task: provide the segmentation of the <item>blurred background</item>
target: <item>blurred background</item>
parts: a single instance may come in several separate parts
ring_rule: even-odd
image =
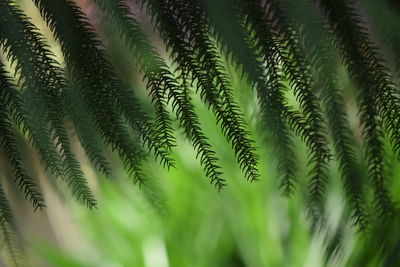
[[[102,177],[92,166],[71,130],[73,149],[82,164],[82,168],[98,201],[98,209],[90,210],[79,203],[59,185],[49,184],[36,153],[30,147],[26,148],[27,159],[33,167],[32,171],[38,179],[47,203],[47,210],[34,212],[23,198],[14,193],[15,189],[10,183],[6,189],[15,213],[18,234],[26,259],[32,266],[90,266],[109,267],[132,266],[160,267],[215,266],[247,266],[251,267],[266,266],[400,266],[396,256],[399,246],[398,224],[373,226],[364,234],[356,233],[344,204],[344,194],[337,167],[334,163],[330,171],[331,181],[328,188],[325,206],[328,212],[326,225],[313,227],[305,209],[305,193],[298,189],[289,200],[280,194],[274,158],[269,145],[258,128],[257,103],[251,88],[241,77],[240,72],[226,62],[235,91],[235,96],[243,108],[260,156],[260,182],[251,183],[246,180],[237,165],[231,148],[222,134],[214,116],[195,94],[192,95],[203,126],[220,159],[228,185],[220,192],[209,183],[189,142],[182,133],[177,137],[178,145],[173,155],[177,167],[169,171],[162,168],[154,159],[147,162],[145,168],[148,182],[140,188],[130,180],[116,154],[111,151],[107,152],[108,160],[112,163],[113,171],[109,178]],[[150,102],[141,76],[128,52],[91,1],[76,0],[80,6],[103,38],[112,61],[118,71],[131,85],[146,107],[151,110]],[[36,8],[30,0],[20,0],[16,3],[32,18],[32,22],[44,33],[58,60],[63,64],[59,44],[54,40]],[[353,131],[357,137],[361,134],[355,111],[351,109],[356,97],[345,71],[339,69],[338,74],[348,102]],[[146,16],[132,6],[152,42],[169,61],[168,55]],[[299,173],[298,184],[307,184],[307,170],[304,145],[298,139],[297,146]],[[392,195],[397,196],[400,192],[400,185],[394,181]],[[399,167],[393,160],[392,171],[396,173]],[[390,243],[391,249],[384,248]]]

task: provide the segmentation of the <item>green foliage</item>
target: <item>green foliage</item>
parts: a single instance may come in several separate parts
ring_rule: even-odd
[[[162,202],[167,212],[160,214],[158,207],[148,200],[148,193],[144,190],[130,186],[124,174],[117,175],[115,182],[102,181],[99,185],[99,210],[90,211],[74,203],[67,207],[74,221],[80,222],[77,228],[79,239],[72,250],[57,248],[50,242],[33,244],[40,261],[36,265],[75,266],[112,266],[116,265],[129,266],[238,266],[323,266],[324,262],[342,264],[347,263],[350,255],[354,250],[352,244],[354,237],[350,221],[345,225],[336,225],[342,214],[329,219],[328,227],[318,230],[315,235],[311,235],[307,218],[303,209],[304,201],[301,195],[297,194],[288,200],[280,196],[280,192],[276,190],[280,181],[272,178],[276,175],[273,166],[268,166],[270,156],[260,156],[260,175],[266,178],[255,184],[248,183],[243,178],[238,167],[227,169],[225,173],[230,179],[229,185],[220,192],[209,186],[205,175],[192,156],[196,152],[188,152],[190,143],[179,137],[173,154],[177,168],[167,172],[159,167],[152,166],[148,174],[155,173],[159,176],[148,184],[153,188],[158,185],[154,193],[156,197],[163,196]],[[228,144],[224,144],[224,135],[215,130],[206,132],[211,141],[219,144],[217,151],[226,155],[220,162],[222,168],[231,166],[234,155]],[[321,244],[321,239],[335,244],[335,235],[342,230],[346,234],[339,242],[347,251],[341,255]],[[200,119],[207,118],[210,114],[203,105],[198,111]],[[331,194],[328,200],[338,202]],[[211,126],[214,122],[208,122],[203,126]],[[193,103],[200,104],[198,97]],[[339,214],[342,207],[338,207]]]
[[[182,128],[211,183],[219,189],[231,182],[220,160],[224,157],[210,139],[193,100],[198,96],[210,111],[226,141],[230,144],[237,163],[245,178],[251,182],[267,179],[260,174],[260,151],[256,151],[254,136],[246,116],[245,105],[238,97],[233,81],[240,76],[254,89],[257,102],[254,115],[264,141],[261,147],[275,155],[271,163],[276,163],[282,194],[289,197],[306,191],[308,209],[315,223],[325,221],[331,212],[325,208],[328,184],[336,182],[329,175],[337,161],[353,223],[362,231],[368,228],[370,219],[388,223],[396,218],[395,200],[390,190],[391,182],[387,164],[388,146],[399,159],[400,155],[400,100],[394,72],[399,70],[398,33],[386,25],[399,22],[396,11],[389,9],[394,3],[387,1],[376,10],[377,1],[299,0],[242,1],[238,0],[143,0],[136,3],[120,0],[94,0],[103,25],[96,28],[73,0],[32,0],[62,51],[57,58],[42,33],[13,0],[2,0],[0,4],[0,135],[2,152],[20,190],[36,211],[46,206],[35,179],[27,167],[17,141],[19,135],[37,151],[48,174],[65,181],[75,197],[90,208],[96,207],[96,200],[81,169],[81,161],[76,155],[71,137],[74,132],[94,167],[107,176],[112,176],[112,164],[106,158],[107,149],[117,152],[129,176],[138,184],[148,188],[147,182],[153,179],[142,169],[151,154],[168,170],[175,166],[173,154],[177,141],[178,128]],[[114,34],[128,50],[136,68],[127,72],[143,77],[153,109],[149,112],[138,99],[139,87],[121,74],[113,64],[107,49],[107,33],[102,31],[106,27],[114,28]],[[352,87],[356,89],[357,122],[361,125],[362,136],[358,140],[351,125],[347,93],[340,85],[338,70],[345,66]],[[308,180],[301,181],[300,155],[296,150],[298,136],[306,147]],[[138,13],[149,18],[160,43],[155,46],[139,18]],[[7,207],[7,199],[3,194],[0,205],[2,223],[12,217]],[[375,43],[375,35],[388,43],[381,47]],[[383,59],[392,53],[396,59],[389,64]],[[389,19],[381,24],[378,17],[385,13]],[[364,154],[359,152],[355,140],[364,146]],[[242,87],[246,95],[254,95],[251,90]],[[165,49],[172,63],[162,57]],[[373,199],[369,199],[369,191],[373,191]],[[369,205],[375,208],[370,215]],[[175,127],[174,115],[179,126]]]
[[[360,89],[359,98],[359,108],[362,121],[364,124],[364,135],[370,176],[375,193],[375,204],[378,210],[379,216],[391,216],[392,203],[387,191],[384,169],[383,150],[383,143],[384,127],[390,139],[395,153],[399,153],[398,146],[399,137],[398,134],[399,129],[398,125],[399,99],[396,91],[394,82],[380,54],[370,40],[367,29],[359,19],[359,13],[348,3],[341,1],[320,1],[330,23],[336,27],[334,27],[337,38],[332,42],[337,42],[335,45],[340,51],[348,68],[349,74],[356,84]]]

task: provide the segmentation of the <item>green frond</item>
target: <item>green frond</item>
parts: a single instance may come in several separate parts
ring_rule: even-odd
[[[147,87],[156,112],[155,124],[156,134],[166,148],[171,149],[175,146],[174,143],[173,130],[170,117],[166,107],[166,98],[165,83],[160,68],[166,68],[161,58],[157,57],[153,48],[148,42],[145,34],[129,9],[123,1],[108,1],[98,0],[96,2],[102,9],[106,16],[106,21],[109,21],[113,28],[117,29],[121,37],[132,51],[132,55],[139,68],[144,74],[144,78],[147,79]]]
[[[246,31],[243,27],[232,14],[234,14],[230,8],[235,8],[229,3],[213,3],[205,1],[201,1],[198,5],[202,8],[204,15],[210,10],[208,21],[212,26],[218,41],[220,41],[223,47],[236,63],[242,67],[244,73],[249,81],[256,89],[261,109],[263,123],[271,132],[274,146],[278,156],[278,165],[282,180],[282,186],[287,194],[293,190],[294,173],[295,173],[293,146],[290,133],[284,121],[285,99],[281,91],[277,66],[268,60],[269,65],[266,66],[269,74],[265,75],[263,69],[265,67],[248,36]],[[234,35],[231,34],[230,29],[225,26],[230,25],[238,31]],[[291,116],[291,114],[286,115]]]
[[[217,187],[222,187],[223,181],[219,168],[216,164],[216,159],[210,145],[202,132],[197,116],[191,103],[190,98],[187,94],[186,89],[182,88],[186,85],[180,85],[175,78],[173,74],[160,56],[150,43],[137,22],[125,4],[121,1],[116,2],[113,7],[109,2],[101,1],[97,1],[111,20],[120,31],[121,36],[125,41],[126,45],[132,50],[141,69],[145,72],[145,76],[148,80],[148,86],[152,86],[151,90],[156,93],[150,93],[154,97],[165,98],[167,102],[171,101],[173,109],[186,133],[193,143],[194,148],[198,151],[197,155],[200,159],[201,164],[204,166],[206,174]],[[164,105],[164,100],[160,99],[160,103]],[[162,90],[157,93],[156,90]],[[163,87],[162,89],[157,87]]]
[[[215,114],[227,139],[232,145],[236,155],[238,163],[249,180],[254,181],[258,180],[257,162],[258,156],[254,154],[254,149],[247,133],[245,124],[238,106],[235,102],[232,95],[232,89],[223,66],[215,43],[211,38],[211,30],[207,28],[207,24],[204,20],[200,10],[187,1],[183,2],[178,1],[169,3],[163,3],[161,7],[149,0],[148,6],[153,12],[157,12],[157,18],[161,21],[157,24],[167,46],[171,48],[171,52],[182,71],[190,73],[195,85],[203,100]],[[176,10],[177,16],[183,25],[189,25],[184,28],[177,24],[175,20],[170,14],[169,10]]]
[[[360,16],[353,6],[353,1],[335,1],[325,0],[321,2],[321,6],[336,34],[332,41],[336,48],[340,49],[342,55],[347,66],[350,76],[359,88],[359,108],[362,121],[364,125],[364,135],[370,175],[372,180],[378,211],[381,214],[385,214],[389,215],[392,208],[390,197],[387,191],[385,184],[383,156],[383,125],[387,132],[395,152],[398,156],[400,140],[398,123],[399,107],[399,98],[393,83],[393,79],[385,65],[385,63],[377,49],[372,43],[368,32]]]
[[[117,79],[112,67],[93,29],[77,6],[71,1],[50,1],[43,0],[35,2],[49,26],[53,31],[55,37],[59,40],[69,73],[77,86],[80,93],[83,97],[91,115],[95,122],[96,126],[101,133],[107,144],[113,148],[117,148],[122,158],[130,158],[132,153],[125,154],[129,150],[121,148],[126,145],[125,139],[129,135],[118,112],[124,115],[132,127],[137,130],[144,143],[158,156],[163,164],[170,166],[170,159],[166,157],[167,153],[161,145],[161,140],[155,136],[153,127],[148,120],[148,116],[143,112],[133,94]],[[140,152],[134,156],[139,158],[144,154]],[[137,177],[139,181],[144,177]],[[129,166],[135,169],[136,166]]]
[[[2,18],[2,22],[0,26],[0,44],[2,49],[11,63],[16,63],[16,70],[20,73],[19,86],[25,90],[23,100],[26,104],[26,110],[29,110],[29,113],[20,113],[18,120],[19,126],[24,125],[24,133],[28,135],[29,140],[38,151],[46,167],[54,174],[58,177],[62,176],[61,158],[56,149],[49,134],[51,129],[47,123],[48,113],[43,99],[43,95],[36,91],[40,85],[41,81],[34,81],[35,76],[30,72],[34,72],[35,66],[31,61],[32,57],[30,49],[28,45],[24,49],[18,48],[24,46],[27,36],[25,36],[24,29],[24,21],[28,29],[32,30],[33,25],[28,24],[25,17],[15,6],[11,6],[11,2],[7,1],[2,1],[0,5],[1,13],[5,14]],[[35,32],[32,36],[35,36],[39,33]],[[25,57],[27,53],[30,53]],[[17,111],[20,109],[14,109]]]
[[[321,20],[311,2],[307,0],[301,0],[298,5],[289,5],[287,9],[291,12],[290,17],[294,18],[297,22],[297,28],[301,36],[302,42],[311,61],[316,79],[321,92],[320,96],[323,103],[324,110],[328,120],[328,125],[335,149],[335,156],[338,161],[340,170],[342,174],[343,184],[348,200],[353,208],[353,217],[355,225],[361,230],[365,229],[367,224],[366,203],[364,190],[366,178],[362,171],[362,167],[357,157],[356,152],[354,147],[355,139],[351,131],[349,119],[346,110],[343,94],[338,85],[336,70],[338,65],[336,61],[336,54],[330,44],[329,39],[333,35],[328,25]],[[303,14],[309,14],[305,17]]]
[[[366,10],[367,14],[371,19],[372,29],[379,39],[380,43],[379,43],[382,47],[387,48],[390,52],[387,58],[393,57],[394,68],[397,73],[397,78],[400,73],[400,34],[397,30],[400,25],[400,20],[398,16],[400,13],[399,5],[396,1],[386,0],[381,1],[369,0],[361,0],[362,7]]]
[[[327,164],[329,163],[331,156],[327,147],[327,142],[324,123],[321,113],[319,100],[313,91],[314,85],[312,82],[313,77],[309,71],[310,65],[300,44],[300,37],[293,24],[288,18],[288,13],[291,7],[284,5],[285,1],[271,1],[267,11],[265,13],[271,17],[271,25],[275,25],[274,29],[281,37],[284,41],[280,43],[280,54],[283,70],[292,88],[307,123],[310,127],[311,133],[310,138],[313,142],[310,142],[309,163],[312,165],[310,173],[310,190],[309,194],[310,200],[310,204],[317,203],[322,203],[322,198],[324,194],[327,180]],[[256,36],[262,36],[260,33]]]
[[[180,1],[181,10],[177,7],[178,12],[182,12],[181,18],[183,22],[191,26],[186,28],[186,33],[189,37],[189,43],[191,43],[203,70],[207,71],[208,79],[212,82],[208,85],[200,81],[203,80],[199,75],[199,84],[203,89],[201,93],[206,101],[212,105],[212,109],[216,115],[218,121],[221,121],[222,130],[231,143],[238,161],[238,163],[249,180],[254,181],[258,180],[259,175],[257,168],[258,157],[255,153],[252,142],[247,131],[247,126],[244,121],[240,108],[234,99],[232,86],[221,58],[216,42],[211,38],[212,34],[212,30],[208,25],[207,21],[199,8],[194,5],[192,1]],[[212,80],[215,80],[214,87],[215,92],[211,91],[209,86],[213,85]]]
[[[218,158],[216,157],[211,145],[209,143],[207,138],[202,131],[198,117],[196,114],[185,84],[181,85],[177,84],[171,79],[168,85],[169,93],[169,97],[171,100],[173,108],[186,134],[192,142],[192,145],[197,152],[196,157],[200,159],[200,162],[203,166],[205,173],[210,179],[212,184],[214,184],[219,190],[225,185],[225,180],[221,177],[222,173],[219,166],[217,164]]]
[[[18,186],[21,192],[25,194],[25,198],[29,198],[29,200],[35,209],[41,209],[45,206],[43,198],[37,187],[36,183],[30,176],[24,167],[22,157],[15,139],[16,134],[16,130],[13,126],[13,120],[22,120],[24,115],[20,113],[23,109],[23,102],[11,84],[1,62],[0,63],[0,145],[6,158],[11,165],[15,178],[15,182]]]
[[[30,23],[20,10],[9,1],[4,1],[0,4],[1,12],[8,13],[9,24],[3,27],[0,35],[4,41],[3,48],[9,57],[13,57],[12,61],[16,60],[21,77],[24,80],[21,86],[24,90],[25,97],[28,103],[27,108],[38,109],[36,116],[46,119],[43,123],[45,126],[48,119],[50,133],[54,133],[53,140],[60,151],[63,168],[62,177],[65,178],[68,184],[72,189],[74,195],[89,207],[93,207],[96,203],[84,178],[78,162],[70,151],[70,145],[63,121],[65,114],[61,95],[65,87],[65,83],[61,69],[46,45],[43,38],[34,25]]]
[[[14,220],[10,205],[9,204],[9,203],[1,185],[0,186],[0,225],[6,224],[7,223],[10,225],[14,225]]]
[[[77,136],[84,149],[86,154],[89,158],[94,166],[102,173],[108,177],[111,172],[111,168],[102,150],[102,141],[99,137],[97,133],[92,129],[96,128],[88,115],[83,102],[75,90],[72,89],[67,92],[69,93],[66,97],[66,106],[69,111],[69,115],[74,123],[74,127]],[[70,86],[74,86],[71,83]]]

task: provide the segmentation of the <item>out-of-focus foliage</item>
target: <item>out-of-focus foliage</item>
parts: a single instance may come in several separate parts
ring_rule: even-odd
[[[29,249],[31,257],[38,260],[33,264],[47,266],[146,266],[150,267],[179,266],[346,266],[395,266],[398,260],[399,237],[396,220],[384,225],[374,225],[362,235],[358,234],[350,219],[351,214],[345,205],[345,193],[340,186],[338,170],[332,170],[329,174],[335,182],[328,185],[325,209],[330,211],[325,224],[312,229],[312,222],[302,207],[307,197],[305,192],[296,194],[290,199],[282,198],[280,192],[276,190],[279,186],[274,167],[270,163],[276,156],[272,153],[263,153],[258,149],[261,156],[260,175],[267,178],[257,183],[250,184],[243,180],[239,168],[232,166],[233,154],[221,133],[213,129],[215,121],[209,119],[211,114],[195,97],[195,102],[200,119],[211,142],[222,155],[221,164],[229,181],[229,186],[218,192],[210,186],[190,147],[189,141],[182,134],[178,140],[176,151],[173,155],[177,168],[169,171],[148,163],[144,168],[147,175],[154,178],[144,187],[138,188],[129,183],[123,170],[117,172],[108,180],[102,180],[99,185],[98,200],[98,210],[89,210],[68,198],[67,210],[79,238],[73,239],[73,244],[57,246],[40,238],[31,239]],[[255,112],[252,99],[245,94],[240,95],[240,90],[249,86],[242,80],[233,80],[235,91],[242,103],[246,103],[245,115],[250,116]],[[299,183],[307,183],[306,167],[299,161]],[[257,140],[256,147],[267,145],[257,133],[253,138]],[[305,148],[300,144],[295,151],[300,155]],[[346,77],[342,77],[343,86],[347,86]],[[54,228],[63,228],[63,223],[58,223]],[[399,190],[392,190],[394,195]]]
[[[91,211],[72,201],[68,201],[68,209],[78,232],[79,242],[75,241],[71,248],[57,248],[50,243],[36,240],[32,241],[31,252],[39,258],[38,265],[61,266],[146,266],[150,267],[179,266],[368,266],[383,266],[383,239],[396,233],[395,224],[389,229],[375,230],[364,235],[358,235],[351,223],[349,213],[345,211],[344,196],[339,184],[330,184],[325,208],[331,211],[326,224],[312,231],[312,223],[303,209],[305,194],[296,194],[292,199],[284,199],[276,189],[279,185],[274,168],[266,164],[260,165],[261,175],[267,178],[255,184],[246,183],[241,177],[240,170],[230,166],[234,156],[220,133],[211,130],[206,133],[224,157],[221,163],[230,179],[229,186],[219,192],[210,187],[204,174],[194,158],[187,140],[180,139],[174,155],[177,168],[167,172],[160,167],[146,166],[147,174],[156,177],[144,188],[133,187],[127,180],[123,172],[116,174],[112,183],[105,181],[100,182],[98,201],[99,209]],[[209,130],[214,123],[206,119],[211,115],[203,106],[199,110],[200,118]],[[262,154],[262,162],[269,162],[275,156]],[[399,239],[392,235],[392,239],[389,243],[392,247]],[[392,263],[397,261],[396,254],[392,253]],[[338,178],[337,171],[329,174]],[[307,178],[304,172],[302,179]]]
[[[201,121],[203,122],[210,140],[224,157],[220,162],[229,180],[229,186],[219,192],[209,186],[207,179],[198,164],[187,140],[178,139],[177,152],[173,154],[177,168],[168,172],[160,168],[149,165],[144,168],[149,176],[156,177],[144,188],[137,188],[128,183],[124,173],[117,174],[112,183],[103,180],[99,185],[98,210],[88,210],[73,202],[68,205],[74,221],[78,222],[77,227],[81,241],[68,250],[56,249],[49,243],[33,243],[42,264],[46,263],[52,266],[240,266],[322,266],[327,262],[334,264],[347,262],[354,248],[355,234],[348,217],[343,210],[343,196],[332,189],[327,202],[335,211],[324,227],[312,233],[307,213],[301,208],[304,204],[303,194],[297,194],[290,200],[284,199],[276,189],[279,185],[274,168],[266,164],[260,165],[261,175],[267,178],[255,184],[246,183],[242,178],[239,168],[230,166],[234,156],[225,142],[223,136],[212,128],[214,121],[208,119],[211,114],[203,106],[197,105]],[[269,162],[274,155],[263,155],[262,162]],[[336,240],[338,234],[344,237]]]
[[[387,0],[267,0],[144,0],[140,1],[118,0],[19,0],[1,0],[0,5],[0,143],[1,150],[0,218],[3,259],[11,265],[26,265],[24,244],[35,246],[29,227],[25,227],[22,196],[40,213],[32,216],[46,222],[52,231],[39,252],[28,249],[27,254],[35,265],[76,266],[254,266],[392,266],[397,263],[400,245],[397,224],[398,220],[399,182],[397,175],[400,146],[400,102],[398,86],[399,55],[397,26],[400,22],[398,3]],[[77,232],[74,241],[68,239],[69,232],[65,228]],[[91,210],[79,206],[73,199],[77,199]],[[18,241],[16,232],[27,239]],[[65,213],[66,222],[56,213]]]

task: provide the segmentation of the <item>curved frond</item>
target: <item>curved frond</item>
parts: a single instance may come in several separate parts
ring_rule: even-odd
[[[364,125],[364,135],[370,175],[375,193],[376,203],[377,209],[380,215],[390,215],[392,208],[390,197],[387,190],[384,172],[383,151],[383,125],[389,136],[395,153],[399,156],[400,141],[399,112],[399,98],[394,86],[392,78],[380,54],[370,40],[368,32],[354,7],[353,1],[339,1],[321,0],[320,4],[330,23],[336,34],[332,41],[342,54],[350,75],[359,88],[359,108],[362,121]]]
[[[96,126],[109,146],[117,150],[131,170],[137,169],[135,180],[144,181],[137,163],[142,160],[144,154],[136,145],[128,149],[127,144],[132,142],[119,114],[121,112],[133,128],[137,130],[144,143],[158,156],[163,164],[171,165],[168,153],[161,144],[162,142],[155,133],[147,115],[142,110],[132,92],[117,79],[112,67],[93,29],[77,6],[71,1],[58,1],[36,0],[35,2],[49,26],[53,31],[55,36],[60,42],[68,70],[79,92],[83,97]]]
[[[38,30],[31,24],[23,13],[9,1],[2,1],[0,4],[0,12],[7,15],[3,16],[7,23],[0,27],[0,39],[3,49],[12,62],[16,61],[17,67],[23,80],[21,86],[24,90],[24,94],[27,104],[27,109],[31,110],[32,128],[40,128],[49,129],[49,133],[54,133],[53,140],[60,149],[62,165],[63,170],[54,167],[56,175],[64,177],[71,187],[74,194],[77,198],[81,198],[83,203],[90,207],[96,206],[96,204],[77,161],[71,151],[69,142],[63,121],[65,114],[63,107],[61,95],[64,89],[64,80],[62,74],[62,70],[58,67],[58,63],[52,58],[52,54],[49,50]],[[46,164],[51,165],[58,162],[58,156],[53,157]],[[47,151],[43,153],[46,160],[47,155]]]

